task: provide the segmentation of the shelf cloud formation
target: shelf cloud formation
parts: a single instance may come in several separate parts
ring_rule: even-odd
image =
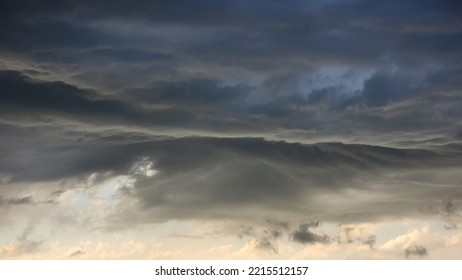
[[[0,226],[0,259],[339,259],[460,259],[462,250],[462,63],[462,4],[453,0],[395,1],[338,0],[242,1],[91,1],[20,0],[0,4]]]

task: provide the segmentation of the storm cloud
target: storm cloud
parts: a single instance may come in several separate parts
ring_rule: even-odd
[[[253,240],[250,247],[262,252],[283,253],[283,242],[297,247],[321,246],[360,247],[375,255],[394,247],[401,257],[422,256],[436,248],[389,243],[370,224],[392,222],[432,220],[447,234],[457,234],[460,224],[462,141],[462,65],[462,5],[456,1],[368,1],[364,0],[342,1],[186,1],[46,1],[19,0],[0,4],[0,198],[1,224],[11,227],[0,248],[5,256],[34,255],[46,247],[37,234],[45,231],[42,224],[73,226],[100,233],[159,226],[174,227],[179,223],[228,223],[219,234]],[[88,239],[60,251],[60,256],[79,258],[93,255]],[[36,230],[21,234],[18,222],[33,224]],[[334,228],[333,232],[324,232],[323,224]]]

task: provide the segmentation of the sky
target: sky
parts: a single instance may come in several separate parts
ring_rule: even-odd
[[[18,0],[0,2],[0,259],[462,259],[462,31],[462,1],[453,0],[282,0],[195,0],[139,0],[131,1],[111,0]]]

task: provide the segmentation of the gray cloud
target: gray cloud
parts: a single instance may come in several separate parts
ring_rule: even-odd
[[[277,137],[288,138],[290,129],[323,137],[334,134],[341,138],[350,137],[362,137],[364,129],[380,134],[388,133],[391,139],[404,131],[411,134],[431,133],[441,135],[438,141],[444,143],[458,141],[454,132],[460,128],[451,120],[461,117],[456,105],[462,97],[449,93],[434,93],[435,81],[442,87],[446,82],[451,89],[453,80],[445,81],[439,80],[437,72],[424,77],[404,77],[401,73],[377,72],[364,82],[364,89],[350,96],[335,86],[310,91],[306,94],[301,88],[291,90],[291,85],[282,85],[282,89],[266,84],[261,88],[244,84],[229,86],[217,79],[196,78],[183,80],[151,82],[140,88],[132,88],[122,89],[123,94],[115,95],[104,95],[92,90],[85,89],[61,82],[53,82],[31,79],[16,71],[3,71],[0,78],[1,85],[4,90],[0,96],[3,118],[30,121],[30,116],[34,115],[36,121],[47,123],[50,119],[78,121],[83,124],[121,125],[141,129],[162,129],[195,131],[204,134],[221,133],[231,135],[235,133],[256,136],[271,135],[276,130],[281,131]],[[262,88],[279,92],[288,87],[288,92],[283,94],[261,93]],[[414,142],[393,142],[408,145]],[[388,109],[382,109],[392,104],[396,104]],[[429,110],[425,108],[438,108],[438,110]]]
[[[189,82],[165,84],[151,90],[136,91],[132,92],[132,97],[136,97],[138,102],[150,102],[159,105],[169,105],[171,108],[146,109],[138,104],[132,104],[115,99],[111,99],[97,94],[92,91],[83,89],[61,82],[47,82],[31,79],[16,71],[1,71],[0,76],[0,85],[3,89],[0,96],[0,106],[4,109],[2,115],[7,118],[26,119],[33,113],[38,119],[53,117],[75,120],[85,123],[102,123],[108,125],[114,125],[121,124],[141,127],[201,128],[216,130],[224,130],[223,123],[232,128],[243,129],[247,130],[257,124],[246,124],[244,120],[234,122],[231,110],[227,116],[225,112],[232,109],[226,102],[245,97],[246,93],[242,91],[240,87],[235,88],[228,86],[220,87],[215,82],[208,80],[194,80]],[[193,101],[203,104],[194,108],[186,105]],[[223,105],[217,108],[209,107],[208,103],[220,103]]]
[[[319,223],[320,222],[310,222],[308,223],[304,223],[300,224],[298,229],[293,232],[291,236],[294,241],[300,243],[305,244],[322,243],[326,243],[330,242],[330,238],[326,235],[320,235],[313,232],[309,229],[318,227]]]
[[[16,52],[28,52],[36,50],[50,49],[65,48],[83,48],[96,47],[102,41],[104,41],[105,34],[98,31],[87,26],[74,23],[72,21],[60,20],[58,15],[43,15],[37,14],[41,9],[30,11],[34,14],[27,14],[27,10],[23,10],[18,14],[10,13],[2,18],[2,24],[0,28],[0,38],[14,38],[11,40],[3,40],[0,44],[0,49]],[[8,29],[5,24],[9,25]]]
[[[0,197],[0,206],[5,206],[24,205],[32,204],[34,203],[31,196],[26,196],[22,197],[12,198],[6,199],[1,196]]]
[[[12,71],[2,71],[0,74],[0,86],[3,88],[0,96],[0,104],[9,109],[5,112],[11,111],[15,107],[19,107],[26,110],[30,113],[66,114],[75,115],[86,117],[93,115],[108,116],[126,118],[140,118],[138,113],[125,104],[112,100],[90,100],[95,97],[92,93],[61,82],[42,82],[29,79],[18,72]]]
[[[408,66],[419,61],[422,55],[428,60],[439,60],[459,56],[460,30],[456,26],[460,21],[461,7],[453,1],[411,1],[405,5],[397,1],[377,1],[372,5],[367,1],[355,1],[347,3],[336,3],[317,1],[309,2],[296,0],[283,5],[277,1],[221,1],[215,4],[208,1],[197,1],[192,5],[183,1],[137,1],[128,5],[122,1],[113,1],[110,8],[105,1],[49,1],[39,4],[32,1],[19,1],[4,6],[3,13],[4,28],[0,29],[0,36],[11,39],[2,41],[9,50],[24,50],[51,49],[61,57],[66,55],[61,49],[74,49],[104,48],[109,51],[95,52],[96,57],[114,57],[113,52],[126,49],[131,46],[141,47],[138,51],[144,53],[157,49],[170,49],[174,58],[193,58],[200,66],[221,65],[262,71],[277,69],[282,65],[293,68],[293,58],[308,62],[308,69],[321,63],[358,66],[382,64],[383,60]],[[115,60],[125,60],[144,64],[139,55],[122,51],[115,56]],[[107,23],[113,23],[122,28],[110,28]]]
[[[362,93],[366,104],[372,106],[381,106],[385,105],[390,101],[401,99],[406,97],[402,95],[409,94],[414,95],[414,94],[407,83],[411,82],[403,77],[395,77],[388,75],[379,74],[375,74],[364,82],[364,88]]]
[[[238,235],[240,239],[251,237],[256,249],[261,249],[270,251],[275,254],[278,254],[279,248],[279,243],[287,238],[288,241],[301,244],[308,246],[318,243],[325,244],[330,244],[336,241],[339,245],[356,243],[358,246],[365,245],[374,250],[376,242],[376,235],[368,234],[363,228],[355,226],[339,226],[339,233],[330,235],[318,232],[323,232],[319,221],[315,221],[298,223],[292,223],[280,221],[272,219],[266,219],[264,224],[255,223],[255,226],[243,225]]]
[[[245,225],[241,227],[241,232],[237,235],[241,239],[248,236],[253,237],[255,242],[255,248],[258,249],[269,250],[274,254],[278,254],[278,242],[284,235],[288,233],[289,229],[289,224],[286,222],[279,221],[271,219],[266,219],[264,229],[257,229],[252,226]]]
[[[89,192],[93,185],[84,182],[92,174],[97,174],[98,182],[123,174],[134,180],[133,186],[122,186],[113,199],[117,206],[106,222],[108,228],[117,229],[170,220],[231,220],[254,225],[269,215],[285,221],[321,221],[342,224],[376,221],[393,217],[439,215],[448,229],[456,229],[460,212],[457,207],[462,199],[460,167],[462,163],[461,86],[462,5],[456,1],[419,0],[405,1],[280,1],[172,1],[91,1],[19,0],[1,4],[0,17],[0,183],[2,209],[48,203],[58,207],[63,194],[79,185]],[[371,234],[356,235],[358,228],[341,226],[336,237],[319,234],[314,223],[291,224],[269,221],[263,230],[248,228],[240,234],[255,238],[257,247],[275,252],[282,236],[305,245],[320,242],[359,243],[373,248],[376,240]],[[40,247],[26,236],[20,240],[24,251],[33,251]],[[137,165],[142,162],[157,172],[150,177]],[[45,198],[27,193],[38,185]],[[422,248],[411,247],[407,256],[417,256]],[[420,210],[437,203],[432,212]]]
[[[438,166],[451,166],[456,159],[428,151],[383,149],[378,147],[358,146],[346,146],[333,144],[313,145],[304,145],[262,141],[254,139],[229,140],[207,139],[183,139],[164,143],[159,149],[163,153],[151,156],[159,173],[154,177],[141,180],[137,183],[134,194],[149,213],[151,218],[171,215],[176,218],[191,217],[191,208],[198,215],[208,217],[232,217],[242,211],[246,212],[248,217],[261,215],[257,209],[264,209],[308,214],[315,206],[317,215],[326,215],[326,206],[316,206],[317,196],[325,192],[340,195],[345,189],[370,190],[371,186],[362,180],[374,182],[383,195],[388,193],[401,194],[402,199],[378,204],[365,202],[352,207],[359,211],[356,215],[342,213],[342,209],[336,208],[337,214],[324,216],[324,218],[345,220],[383,215],[401,215],[405,212],[409,213],[418,213],[419,206],[438,192],[437,187],[430,187],[425,182],[428,178],[406,178],[407,174],[418,173],[425,166],[432,166],[438,170]],[[460,196],[456,182],[448,178],[455,196]],[[379,174],[403,174],[391,179]],[[238,212],[231,213],[225,210],[231,208]],[[187,189],[194,190],[191,194],[183,191]],[[208,209],[215,208],[213,216]],[[406,189],[399,188],[404,184],[408,185]],[[285,201],[291,201],[292,205],[286,204]],[[327,175],[336,173],[335,177]],[[249,212],[246,208],[255,209]]]
[[[381,216],[423,215],[419,210],[430,202],[442,200],[439,184],[446,184],[444,196],[451,195],[456,202],[460,200],[459,175],[450,173],[443,177],[436,175],[443,170],[454,168],[460,164],[460,156],[452,151],[438,150],[396,149],[363,145],[346,145],[337,143],[306,145],[251,138],[193,138],[166,139],[135,143],[112,142],[106,143],[71,143],[58,146],[38,145],[31,146],[27,149],[4,152],[0,163],[3,173],[10,178],[10,183],[67,180],[86,177],[93,173],[103,174],[102,178],[122,174],[131,174],[138,180],[126,199],[136,199],[134,209],[139,208],[138,212],[132,212],[125,208],[113,218],[115,223],[125,224],[158,221],[169,219],[210,218],[214,219],[225,218],[238,219],[244,211],[248,218],[261,219],[265,212],[269,215],[279,212],[294,213],[300,218],[304,216],[342,223],[353,221],[375,219]],[[328,210],[331,206],[318,200],[326,194],[341,199],[345,190],[368,191],[373,189],[375,193],[371,200],[358,202],[344,207],[336,206],[335,211]],[[149,159],[157,174],[151,177],[133,174],[133,166],[143,158]],[[399,195],[400,199],[384,199],[391,194]],[[27,161],[19,160],[26,157]]]
[[[426,248],[420,245],[414,245],[405,249],[404,254],[406,258],[412,257],[413,256],[422,257],[426,257],[428,253]]]
[[[221,86],[217,85],[217,81],[205,79],[194,79],[189,81],[163,82],[155,84],[153,88],[145,89],[132,89],[127,92],[127,95],[135,98],[142,102],[154,103],[159,105],[163,104],[178,105],[182,104],[188,106],[192,104],[196,106],[206,106],[210,104],[225,103],[229,103],[243,100],[247,95],[248,90],[244,87]]]

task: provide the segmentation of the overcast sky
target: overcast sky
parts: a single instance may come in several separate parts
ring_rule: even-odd
[[[95,0],[20,0],[0,2],[0,259],[330,259],[462,259],[462,30],[462,1],[452,0],[283,0],[196,0],[114,1]]]

